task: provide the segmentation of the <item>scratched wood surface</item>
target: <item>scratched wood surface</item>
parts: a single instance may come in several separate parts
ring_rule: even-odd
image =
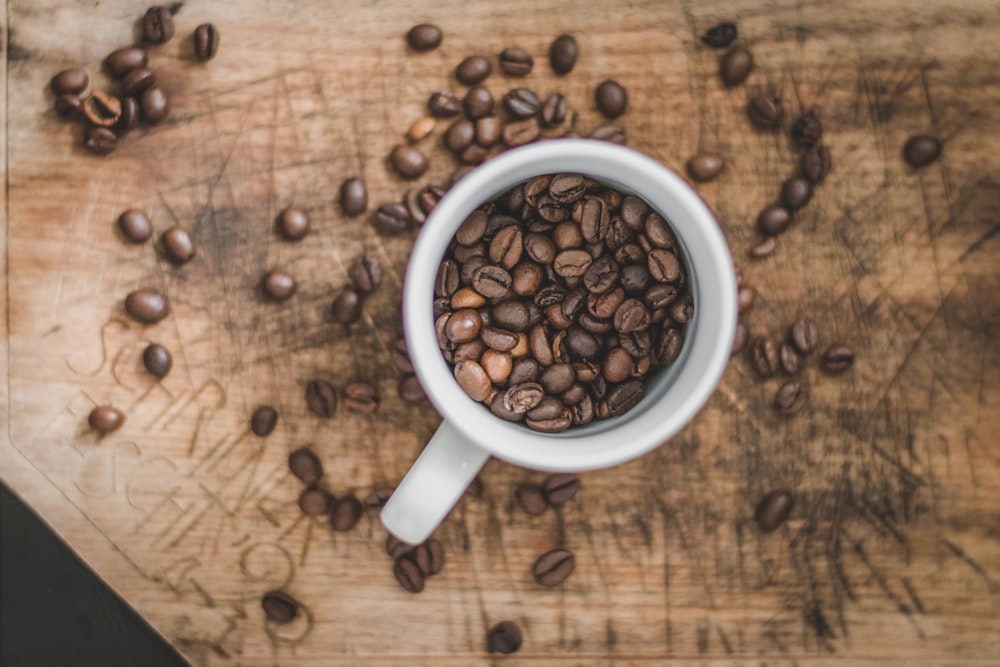
[[[55,117],[46,81],[60,68],[83,65],[104,88],[98,62],[109,51],[132,40],[143,3],[8,0],[4,87],[6,176],[4,203],[5,344],[0,473],[104,578],[195,665],[492,664],[483,647],[486,627],[505,618],[521,624],[526,642],[511,664],[908,665],[995,664],[1000,658],[1000,345],[999,213],[1000,209],[1000,8],[991,0],[903,3],[867,0],[842,3],[516,2],[188,2],[177,18],[178,36],[150,57],[174,102],[169,121],[131,136],[107,159],[80,151],[78,128]],[[342,178],[363,175],[375,204],[398,200],[408,186],[387,171],[384,158],[437,87],[457,87],[449,72],[465,56],[517,44],[535,54],[537,66],[524,85],[567,94],[584,133],[600,122],[590,97],[597,82],[614,76],[629,90],[628,143],[678,170],[696,150],[719,152],[730,162],[724,175],[698,190],[718,215],[746,279],[759,293],[746,322],[753,332],[778,337],[796,316],[807,313],[819,323],[824,343],[844,340],[858,351],[856,368],[839,378],[823,375],[812,358],[805,373],[814,397],[807,413],[781,421],[768,408],[779,381],[756,382],[743,358],[734,359],[712,401],[692,424],[665,446],[637,461],[583,476],[584,490],[562,509],[529,519],[513,507],[511,487],[543,476],[493,461],[483,470],[484,498],[464,500],[437,533],[448,549],[446,569],[417,597],[403,592],[392,578],[381,526],[366,518],[348,535],[301,516],[295,504],[300,485],[285,469],[288,451],[310,442],[323,459],[332,493],[361,493],[399,480],[439,421],[431,407],[402,404],[385,346],[399,335],[399,286],[412,237],[380,239],[364,219],[345,220],[334,201]],[[795,167],[786,138],[752,132],[743,112],[748,89],[773,87],[791,107],[820,105],[835,167],[771,259],[750,262],[754,217]],[[330,322],[327,307],[351,260],[365,247],[381,256],[388,274],[358,323],[348,329]],[[200,252],[181,269],[164,262],[153,245],[127,246],[114,233],[114,218],[127,207],[145,208],[159,231],[176,222],[191,230]],[[303,383],[316,376],[342,387],[357,377],[377,384],[384,398],[376,415],[317,420],[304,408]],[[735,19],[758,64],[746,87],[720,88],[716,53],[698,46],[697,34],[723,17]],[[121,300],[139,285],[163,288],[174,302],[173,315],[154,327],[141,327],[125,318]],[[750,517],[757,498],[777,486],[796,489],[799,501],[790,521],[774,534],[761,535]],[[528,575],[536,555],[561,544],[577,552],[577,570],[561,589],[540,590]],[[304,616],[288,627],[268,625],[258,605],[262,592],[281,586],[305,604]],[[253,289],[263,270],[281,265],[299,278],[300,292],[283,306],[263,303]],[[917,173],[899,159],[903,141],[919,131],[945,139],[943,159]],[[315,232],[297,245],[277,239],[272,217],[293,201],[310,211]],[[582,53],[574,73],[557,80],[546,63],[547,44],[562,31],[577,35]],[[223,34],[220,55],[206,66],[191,60],[189,35],[202,21],[213,21]],[[85,428],[90,407],[108,401],[129,414],[124,429],[100,440]],[[445,28],[445,44],[427,55],[407,52],[402,35],[425,19]],[[153,339],[175,351],[175,370],[157,383],[141,370],[140,351]],[[248,414],[264,401],[280,408],[279,428],[265,440],[248,433]],[[454,166],[439,147],[440,127],[426,145],[434,165],[422,182],[442,182]],[[487,85],[498,95],[515,83],[494,73]]]

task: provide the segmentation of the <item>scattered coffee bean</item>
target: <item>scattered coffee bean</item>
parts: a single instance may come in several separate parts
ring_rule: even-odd
[[[780,199],[783,207],[790,212],[794,212],[805,206],[811,198],[812,194],[812,184],[808,179],[801,177],[793,177],[785,181],[781,188]]]
[[[376,410],[379,404],[379,394],[377,388],[369,384],[360,382],[353,382],[346,386],[344,392],[344,405],[347,410],[355,413],[370,414]]]
[[[549,58],[552,69],[557,75],[564,75],[569,73],[575,66],[578,54],[578,47],[577,42],[573,36],[567,34],[563,34],[558,37],[551,43],[549,51]]]
[[[770,339],[759,337],[751,341],[749,350],[750,360],[753,367],[760,378],[767,378],[776,374],[780,367],[780,361],[777,348]]]
[[[905,144],[903,150],[903,156],[908,165],[916,169],[926,166],[937,160],[940,155],[942,148],[942,144],[937,138],[927,135],[916,135],[909,138]]]
[[[811,320],[807,318],[801,318],[794,323],[791,328],[789,334],[789,338],[791,342],[798,351],[804,355],[807,355],[813,351],[818,344],[819,336],[818,329],[815,323]]]
[[[569,473],[560,473],[549,476],[543,483],[542,487],[545,497],[549,504],[553,506],[558,506],[563,504],[574,497],[581,487],[580,479],[576,475]]]
[[[526,88],[514,88],[507,92],[502,100],[502,104],[505,110],[514,118],[521,119],[531,117],[538,113],[541,107],[541,102],[535,92]]]
[[[123,79],[121,85],[123,96],[135,96],[139,94],[156,83],[156,77],[153,71],[144,67],[131,70]]]
[[[173,18],[173,13],[170,8],[163,6],[153,6],[148,9],[142,21],[143,33],[143,40],[155,44],[161,44],[167,42],[173,37],[175,30]]]
[[[768,493],[758,503],[755,510],[754,517],[760,528],[765,532],[771,532],[775,530],[786,521],[794,506],[794,497],[789,490],[776,490]]]
[[[793,123],[790,132],[791,137],[794,143],[799,147],[805,149],[809,149],[819,142],[822,136],[822,124],[819,118],[817,109],[811,108],[800,115]]]
[[[725,85],[732,87],[744,82],[753,69],[754,65],[753,58],[749,50],[743,47],[734,47],[723,56],[720,61],[720,75]]]
[[[525,513],[533,516],[542,514],[548,508],[548,503],[543,492],[537,485],[529,484],[523,484],[516,488],[514,494],[516,500],[518,504]]]
[[[477,86],[470,89],[467,93],[463,101],[463,106],[468,119],[473,120],[493,114],[494,104],[494,100],[492,94],[487,88],[481,86]]]
[[[809,397],[808,387],[803,381],[793,380],[784,384],[779,388],[774,400],[774,405],[775,409],[779,414],[787,416],[800,412],[807,405]]]
[[[194,50],[196,57],[199,61],[205,62],[214,58],[217,54],[220,42],[219,32],[213,24],[207,23],[199,25],[196,29],[193,36],[194,46]]]
[[[755,299],[755,291],[751,288],[745,285],[738,288],[737,297],[738,313],[742,313],[751,307]]]
[[[352,281],[356,290],[363,293],[370,293],[375,290],[381,282],[382,274],[381,264],[377,256],[366,253],[364,253],[355,259],[350,271]]]
[[[278,302],[285,301],[295,294],[297,288],[297,284],[293,276],[280,270],[275,269],[264,274],[261,282],[261,286],[265,295],[269,298]]]
[[[401,558],[410,556],[417,546],[406,542],[404,542],[390,533],[386,538],[385,547],[386,552],[394,561]]]
[[[269,405],[261,405],[256,408],[251,416],[250,423],[251,431],[256,435],[260,437],[264,437],[270,434],[276,426],[278,418],[278,413],[276,409]]]
[[[125,239],[133,243],[142,243],[151,238],[153,231],[152,225],[148,217],[143,212],[133,209],[129,209],[121,214],[118,219],[118,227]]]
[[[91,429],[101,434],[106,434],[118,430],[124,423],[126,419],[125,415],[121,410],[109,405],[104,405],[93,408],[88,417],[88,424]]]
[[[424,588],[425,583],[424,576],[415,562],[406,557],[400,557],[395,560],[393,571],[394,576],[402,588],[408,592],[416,594],[421,592]]]
[[[170,261],[176,264],[182,264],[187,262],[194,257],[196,250],[188,232],[179,226],[175,225],[166,230],[161,236],[161,241],[163,248],[165,254]]]
[[[802,175],[812,183],[817,184],[823,181],[828,174],[831,168],[831,155],[829,149],[825,146],[815,146],[803,153],[800,164],[800,168]]]
[[[689,159],[686,164],[686,168],[689,175],[692,179],[698,182],[707,182],[712,180],[720,174],[724,168],[725,164],[724,160],[719,156],[711,154],[700,154]]]
[[[122,78],[134,69],[147,67],[148,61],[148,57],[146,51],[141,48],[134,46],[130,46],[117,49],[109,54],[104,61],[104,65],[105,69],[112,78],[117,79]]]
[[[538,138],[540,134],[540,130],[538,120],[532,117],[520,121],[509,123],[502,129],[502,137],[505,143],[511,147],[515,147],[529,143]]]
[[[773,95],[759,94],[749,98],[747,109],[748,116],[753,124],[760,129],[770,131],[780,127],[784,114],[781,99]]]
[[[388,487],[374,490],[367,495],[363,501],[364,510],[367,516],[373,520],[378,518],[382,509],[388,501],[392,494],[394,489]]]
[[[524,76],[531,72],[533,65],[533,57],[526,51],[520,48],[514,47],[510,47],[503,50],[499,55],[499,61],[500,69],[506,74],[512,76]]]
[[[100,91],[95,91],[83,101],[83,114],[93,126],[108,128],[114,125],[119,121],[121,113],[121,101],[116,97],[107,95]]]
[[[299,494],[298,504],[302,512],[308,516],[319,516],[327,514],[330,510],[333,499],[325,490],[313,487],[308,487]]]
[[[288,462],[290,470],[294,476],[307,485],[314,485],[322,478],[323,474],[322,464],[316,454],[307,447],[303,447],[292,452],[289,456]]]
[[[501,621],[489,629],[487,633],[486,645],[489,653],[511,654],[519,650],[523,641],[523,635],[518,625],[511,621]]]
[[[338,293],[333,302],[331,308],[331,313],[334,320],[339,323],[344,324],[350,324],[355,322],[360,318],[362,311],[362,299],[360,293],[353,288],[345,287]]]
[[[776,237],[770,236],[751,248],[750,255],[755,258],[763,258],[773,253],[776,248]]]
[[[172,367],[172,356],[168,349],[162,345],[157,343],[151,343],[145,349],[143,353],[143,363],[147,371],[156,378],[163,378],[168,374]]]
[[[589,137],[594,139],[622,145],[626,143],[626,137],[624,129],[616,125],[610,124],[605,124],[597,127],[590,133]]]
[[[412,373],[413,369],[405,339],[399,338],[390,345],[389,350],[390,359],[393,365],[400,371],[404,373]]]
[[[475,143],[486,148],[492,146],[500,140],[502,128],[498,117],[494,115],[490,115],[476,119],[475,124]]]
[[[792,221],[791,213],[785,208],[777,205],[772,205],[762,210],[759,215],[757,221],[759,231],[766,236],[775,236],[784,232],[788,228]]]
[[[364,181],[357,177],[346,178],[341,185],[340,192],[340,206],[345,215],[352,217],[356,216],[362,213],[367,209],[368,201],[367,189]]]
[[[738,354],[745,348],[749,335],[747,329],[742,321],[743,320],[738,320],[736,326],[733,344],[731,351],[731,356]]]
[[[311,413],[320,418],[328,419],[334,416],[337,406],[337,395],[335,390],[329,382],[319,379],[315,379],[308,382],[305,389],[305,401]]]
[[[413,179],[418,178],[426,172],[429,166],[429,162],[424,154],[417,148],[413,146],[405,144],[400,144],[395,147],[390,154],[390,159],[394,167],[398,174],[407,179]]]
[[[625,88],[615,80],[608,79],[599,84],[595,90],[595,100],[598,110],[608,118],[616,118],[625,112],[627,105],[627,94]]]
[[[331,526],[334,531],[341,532],[345,532],[353,528],[357,523],[363,512],[364,508],[360,500],[351,493],[346,496],[339,498],[334,502],[330,512],[331,516]]]
[[[156,124],[162,121],[169,115],[170,107],[169,99],[161,88],[155,86],[146,89],[141,95],[139,99],[139,104],[142,117],[147,123]]]
[[[575,557],[571,552],[565,549],[555,549],[540,556],[534,564],[532,570],[535,581],[542,586],[553,587],[562,583],[568,578],[575,568]]]
[[[407,137],[410,141],[415,143],[421,141],[432,133],[436,125],[436,121],[433,117],[425,116],[415,121],[410,127],[407,132]]]
[[[401,378],[397,386],[397,392],[399,396],[404,402],[411,403],[419,403],[426,400],[426,395],[415,374],[408,374]]]
[[[719,49],[728,47],[735,39],[738,33],[737,26],[731,22],[722,22],[710,28],[702,35],[701,40],[703,43],[710,47]]]
[[[792,345],[785,343],[780,346],[779,351],[780,366],[787,375],[798,375],[800,368],[800,358],[797,352]]]
[[[300,604],[292,597],[283,591],[278,590],[274,590],[265,594],[262,598],[261,603],[261,607],[268,620],[277,624],[286,624],[291,622],[298,616]]]
[[[492,66],[490,62],[486,57],[479,55],[474,55],[466,58],[458,65],[455,71],[455,75],[457,80],[464,85],[469,86],[474,86],[480,83],[488,77],[492,71]]]
[[[543,125],[547,127],[554,127],[563,123],[568,113],[568,104],[565,96],[560,93],[552,93],[543,103],[540,116]]]
[[[121,99],[121,113],[118,122],[113,126],[113,130],[120,136],[125,134],[136,128],[139,122],[141,115],[141,111],[138,100],[135,97],[129,96]]]
[[[433,117],[440,118],[446,118],[458,115],[463,109],[462,102],[449,90],[443,89],[432,92],[428,99],[428,110]]]
[[[155,324],[167,316],[170,311],[170,304],[166,295],[154,288],[140,288],[128,294],[125,300],[125,311],[135,320],[144,324]]]
[[[82,114],[83,106],[83,102],[77,95],[68,93],[57,96],[54,105],[54,109],[59,116],[65,119],[72,119]]]
[[[420,52],[424,52],[432,50],[436,48],[441,44],[443,35],[439,27],[432,24],[419,24],[409,30],[406,37],[409,45],[413,50]]]
[[[90,126],[86,131],[84,139],[84,146],[91,152],[97,155],[107,155],[117,148],[118,137],[113,131],[105,127]]]
[[[284,239],[291,241],[297,241],[303,239],[309,232],[311,226],[309,216],[300,208],[296,206],[289,206],[280,213],[277,219],[277,226]]]
[[[50,87],[53,93],[57,96],[68,94],[79,96],[86,90],[89,84],[89,75],[81,69],[74,68],[61,71],[54,76],[50,82]]]
[[[823,366],[826,371],[833,373],[841,373],[846,371],[853,365],[855,357],[853,350],[847,346],[842,344],[833,344],[823,353]]]

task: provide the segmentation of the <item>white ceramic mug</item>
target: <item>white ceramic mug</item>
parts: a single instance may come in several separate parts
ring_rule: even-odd
[[[410,257],[404,283],[403,324],[412,364],[429,399],[445,419],[380,513],[389,531],[408,543],[422,543],[442,521],[490,455],[523,467],[545,471],[582,471],[620,464],[655,448],[680,430],[700,409],[712,393],[725,368],[731,352],[737,314],[735,277],[732,260],[722,233],[709,208],[680,177],[653,160],[631,149],[595,140],[563,139],[537,143],[505,152],[467,174],[442,198],[421,229]],[[502,420],[463,393],[438,347],[432,309],[436,271],[458,227],[476,207],[534,176],[566,172],[582,174],[643,199],[669,221],[686,263],[695,312],[686,327],[683,349],[674,364],[647,379],[645,398],[626,414],[553,434],[538,433],[521,424]]]

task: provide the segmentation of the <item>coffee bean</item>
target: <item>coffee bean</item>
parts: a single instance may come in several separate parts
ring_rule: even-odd
[[[135,96],[152,86],[156,84],[156,77],[153,71],[144,67],[132,69],[123,79],[121,85],[123,95],[128,96]]]
[[[775,530],[786,521],[794,506],[795,500],[791,492],[787,490],[776,490],[768,493],[757,504],[754,515],[755,520],[764,532],[771,532]]]
[[[759,231],[766,236],[775,236],[782,233],[788,228],[791,223],[792,219],[790,212],[786,208],[776,205],[772,205],[767,207],[760,212],[757,219],[757,223]]]
[[[608,409],[611,416],[618,416],[624,414],[631,409],[641,401],[645,394],[645,390],[641,381],[637,380],[632,380],[617,386],[609,392],[607,397]]]
[[[547,127],[554,127],[560,125],[566,118],[568,111],[568,104],[565,96],[560,93],[552,93],[545,101],[542,106],[540,116],[543,125]]]
[[[80,96],[87,88],[89,84],[89,75],[81,69],[74,68],[61,71],[51,78],[50,87],[53,93],[57,96],[68,94]]]
[[[125,300],[125,311],[135,320],[144,324],[155,324],[167,316],[170,312],[170,304],[166,295],[154,288],[140,288],[128,294]]]
[[[755,293],[753,289],[746,286],[741,286],[737,292],[737,304],[739,313],[742,313],[751,307],[755,298]]]
[[[800,353],[807,355],[813,351],[818,344],[819,336],[818,329],[815,323],[811,320],[807,318],[801,318],[794,323],[791,328],[789,334],[789,338],[791,342]]]
[[[424,174],[429,167],[429,162],[424,154],[416,147],[406,144],[400,144],[393,148],[390,154],[390,159],[394,167],[398,174],[407,179],[413,179],[418,178]]]
[[[599,84],[595,90],[595,100],[598,110],[608,118],[617,118],[625,112],[627,105],[627,94],[625,88],[615,80],[608,79]]]
[[[176,264],[182,264],[192,259],[196,252],[195,247],[187,231],[180,227],[175,225],[166,230],[161,237],[164,252],[168,259]]]
[[[128,209],[119,216],[117,223],[120,230],[125,239],[133,243],[142,243],[148,240],[152,236],[153,230],[152,224],[146,215],[141,211],[134,209]]]
[[[579,490],[581,486],[580,480],[576,475],[569,473],[560,473],[549,476],[543,483],[542,488],[548,503],[554,506],[558,506],[563,504],[573,498]]]
[[[391,362],[398,370],[404,373],[412,373],[413,369],[405,339],[401,338],[393,342],[389,347],[389,354]]]
[[[489,629],[487,633],[486,646],[489,653],[511,654],[515,652],[521,647],[523,640],[523,636],[519,627],[513,621],[501,621]]]
[[[329,382],[319,379],[315,379],[308,382],[305,389],[305,401],[311,413],[320,418],[328,419],[334,416],[337,406],[337,395],[335,390]]]
[[[441,29],[435,25],[431,24],[419,24],[410,29],[406,36],[407,42],[412,49],[419,52],[424,52],[432,50],[436,48],[441,44],[443,35]]]
[[[687,172],[692,179],[698,182],[707,182],[712,180],[721,173],[725,165],[723,158],[712,154],[700,154],[689,159],[686,164]]]
[[[118,122],[113,126],[113,130],[120,136],[125,134],[136,128],[139,122],[141,116],[141,112],[138,100],[134,97],[129,96],[121,99],[121,112]]]
[[[443,568],[445,556],[443,546],[439,540],[432,538],[419,545],[412,551],[411,558],[425,577],[433,576],[441,572]]]
[[[217,54],[220,41],[219,32],[213,24],[207,23],[198,26],[195,30],[193,37],[195,57],[200,61],[205,62],[214,58]]]
[[[462,118],[451,124],[445,133],[443,141],[446,147],[453,153],[460,154],[474,143],[476,139],[476,124],[468,119]]]
[[[300,604],[293,598],[285,592],[278,590],[274,590],[267,593],[262,597],[261,606],[268,620],[277,624],[286,624],[291,622],[298,616]]]
[[[632,298],[623,301],[616,311],[613,318],[615,329],[622,333],[628,333],[645,330],[649,327],[650,321],[650,314],[648,310],[640,300]]]
[[[363,293],[371,293],[380,284],[382,275],[381,263],[376,256],[364,253],[355,259],[350,270],[351,279],[356,290]]]
[[[414,374],[408,374],[401,378],[397,386],[397,392],[399,396],[404,402],[411,403],[419,403],[426,400],[426,395],[417,378]]]
[[[727,52],[720,60],[720,75],[725,85],[730,87],[735,86],[745,81],[753,69],[754,65],[753,58],[749,50],[743,47],[734,47]]]
[[[334,531],[341,532],[346,532],[353,528],[357,523],[364,510],[362,503],[356,496],[350,494],[335,500],[330,511],[331,517],[331,526]]]
[[[802,177],[794,177],[785,181],[782,186],[780,197],[783,207],[789,211],[794,212],[805,206],[811,198],[812,194],[812,186],[810,181]]]
[[[525,76],[533,69],[533,58],[528,52],[520,48],[514,47],[510,47],[504,49],[499,55],[499,64],[501,71],[510,76]]]
[[[173,37],[175,30],[173,18],[173,13],[170,8],[163,6],[153,6],[148,9],[144,16],[142,23],[143,33],[142,32],[143,40],[155,44],[161,44],[167,42]]]
[[[368,201],[367,189],[364,181],[357,177],[350,177],[343,181],[340,190],[340,206],[345,215],[349,217],[353,217],[362,213],[367,209]]]
[[[675,255],[667,250],[660,248],[654,248],[648,255],[648,262],[647,267],[652,278],[657,281],[662,282],[673,282],[679,279],[681,273],[681,269],[679,261]]]
[[[794,121],[790,130],[790,134],[793,141],[798,147],[805,149],[811,148],[818,143],[822,136],[822,125],[818,115],[818,110],[813,108],[804,112]]]
[[[504,297],[509,293],[512,286],[512,279],[508,271],[500,267],[487,265],[477,270],[472,282],[472,287],[480,294],[487,298],[494,299],[500,299]]]
[[[170,109],[170,104],[165,92],[159,87],[153,86],[145,90],[141,95],[139,99],[140,110],[142,117],[147,123],[156,124],[165,119],[169,113]]]
[[[289,206],[280,213],[277,219],[277,225],[281,234],[286,240],[295,241],[303,239],[310,232],[310,220],[308,215],[300,208],[296,206]]]
[[[104,405],[93,408],[88,417],[88,424],[91,429],[103,435],[120,429],[126,420],[125,414],[119,409],[109,405]]]
[[[923,167],[936,161],[940,155],[942,148],[942,144],[937,138],[927,135],[916,135],[909,138],[905,144],[903,150],[903,157],[907,164],[915,169]]]
[[[512,269],[520,260],[523,250],[523,237],[520,229],[515,226],[509,226],[500,230],[492,240],[489,247],[489,257],[492,262],[508,270]]]
[[[475,129],[474,134],[476,144],[483,147],[488,147],[492,146],[498,142],[501,136],[502,129],[500,121],[498,117],[494,115],[490,115],[476,119],[474,125]]]
[[[784,114],[781,99],[773,95],[759,94],[748,99],[747,113],[751,121],[757,128],[770,131],[780,127]]]
[[[573,412],[568,408],[563,407],[557,416],[547,419],[534,419],[529,416],[525,419],[525,423],[529,428],[542,433],[558,433],[563,431],[570,427],[573,423]]]
[[[787,416],[800,412],[807,405],[809,397],[808,387],[803,381],[794,380],[785,383],[779,389],[774,400],[774,408],[779,414]]]
[[[466,58],[456,67],[455,74],[457,80],[464,85],[469,86],[474,86],[480,83],[488,77],[492,71],[492,66],[490,62],[486,57],[479,55],[474,55]]]
[[[344,394],[344,406],[350,412],[365,414],[370,414],[377,409],[380,401],[378,390],[377,388],[369,384],[361,382],[352,382],[345,387]]]
[[[68,93],[57,96],[54,104],[54,108],[56,112],[61,118],[72,119],[82,114],[83,106],[83,102],[77,95]]]
[[[168,374],[172,367],[172,357],[168,349],[157,343],[151,343],[145,349],[143,353],[143,363],[148,372],[156,378],[163,378]]]
[[[785,373],[789,375],[798,375],[800,368],[800,357],[794,348],[785,342],[779,349],[780,366]]]
[[[373,219],[373,224],[377,231],[384,235],[397,235],[410,229],[412,222],[406,207],[401,204],[395,203],[380,206]]]
[[[702,35],[701,40],[706,45],[713,48],[726,48],[734,41],[738,34],[737,27],[733,22],[722,22],[710,28]]]
[[[353,323],[360,319],[362,312],[362,299],[361,295],[357,290],[347,287],[343,287],[334,299],[331,308],[331,314],[334,321],[345,325]]]
[[[468,119],[473,120],[493,114],[494,104],[494,98],[488,89],[481,86],[470,88],[463,101],[464,110]]]
[[[288,462],[291,473],[304,483],[308,485],[316,484],[323,476],[322,464],[316,454],[307,447],[303,447],[292,452],[289,456]]]
[[[487,373],[479,363],[473,360],[461,360],[455,364],[453,374],[458,384],[469,397],[476,401],[483,401],[489,396],[492,385]]]
[[[750,255],[755,258],[763,258],[773,253],[776,248],[776,237],[772,236],[766,238],[762,241],[754,246],[750,250]]]
[[[733,345],[731,351],[731,356],[734,356],[742,351],[745,347],[749,336],[748,331],[741,320],[737,322],[734,337]]]
[[[262,290],[267,297],[278,302],[285,301],[295,294],[297,288],[297,284],[293,276],[280,270],[271,270],[264,274],[261,283]]]
[[[616,125],[610,124],[605,124],[597,127],[590,133],[589,137],[596,140],[606,141],[621,145],[626,143],[626,137],[624,129]]]
[[[842,344],[833,344],[823,353],[823,366],[826,371],[833,373],[841,373],[846,371],[853,365],[855,357],[853,350],[847,346]]]
[[[366,515],[373,520],[379,517],[382,509],[388,501],[392,494],[394,489],[387,487],[374,490],[368,494],[362,502]]]
[[[313,487],[308,487],[300,493],[298,500],[298,504],[301,511],[308,516],[319,516],[327,514],[330,510],[333,499],[327,492],[321,489]]]
[[[812,183],[816,184],[822,182],[828,174],[831,168],[831,155],[829,149],[825,146],[815,146],[804,153],[801,158],[800,167],[803,176]]]
[[[417,546],[403,541],[391,534],[386,537],[385,546],[385,550],[387,555],[394,560],[411,556]]]
[[[93,126],[106,128],[115,125],[121,117],[121,101],[116,97],[107,95],[100,91],[95,91],[84,100],[82,110],[84,115]]]
[[[565,549],[554,549],[540,556],[533,565],[532,572],[535,580],[540,586],[553,587],[562,583],[568,578],[575,568],[575,557],[571,552]]]
[[[575,66],[578,54],[578,47],[577,42],[573,36],[567,34],[563,34],[558,37],[551,43],[549,51],[549,59],[553,72],[559,75],[564,75],[569,73]]]
[[[276,409],[269,405],[263,405],[256,408],[251,417],[250,422],[251,431],[257,436],[264,437],[270,434],[276,426],[278,418],[278,413]]]
[[[408,592],[416,594],[421,592],[424,588],[424,577],[416,563],[405,557],[400,557],[395,560],[393,571],[394,576],[402,588]]]
[[[438,118],[445,118],[455,116],[462,112],[462,103],[450,90],[444,89],[440,89],[432,92],[428,99],[427,105],[431,116]]]
[[[130,46],[117,49],[109,54],[104,61],[104,65],[105,69],[112,78],[119,79],[123,77],[134,69],[147,67],[148,61],[148,57],[146,51],[141,48],[134,46]]]
[[[84,139],[84,146],[91,152],[98,155],[106,155],[112,152],[117,146],[118,136],[108,128],[102,127],[90,126],[86,131]]]
[[[644,223],[644,229],[646,238],[651,244],[660,248],[670,249],[676,247],[676,239],[668,224],[662,216],[655,212],[648,215]]]
[[[502,99],[502,104],[505,110],[513,117],[519,119],[527,118],[533,116],[538,113],[541,107],[541,102],[535,92],[526,88],[514,88],[507,92]]]
[[[759,377],[764,378],[770,377],[777,373],[780,367],[780,361],[777,348],[771,340],[763,337],[758,337],[751,341],[749,351],[751,364]]]
[[[543,492],[537,485],[531,484],[522,484],[515,489],[514,496],[518,504],[525,513],[532,516],[540,515],[547,509],[548,503]]]
[[[411,125],[406,134],[408,140],[415,143],[421,141],[432,133],[436,124],[434,117],[422,117],[417,120]]]

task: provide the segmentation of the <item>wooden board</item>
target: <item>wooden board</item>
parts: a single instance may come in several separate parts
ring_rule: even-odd
[[[851,0],[845,3],[522,2],[188,2],[177,17],[178,37],[152,54],[152,64],[174,100],[169,121],[131,136],[105,160],[81,152],[78,128],[55,117],[46,82],[64,66],[86,66],[103,88],[98,62],[113,48],[130,42],[144,6],[120,0],[91,4],[8,0],[4,87],[6,168],[3,320],[7,329],[0,473],[97,571],[195,665],[486,664],[484,630],[503,618],[520,623],[526,642],[511,664],[904,665],[995,664],[1000,657],[1000,387],[998,240],[1000,152],[1000,8],[990,0],[951,4]],[[835,379],[808,365],[813,405],[793,420],[778,420],[768,406],[779,381],[757,382],[742,357],[733,361],[711,403],[679,437],[636,462],[583,476],[584,490],[567,506],[530,519],[514,508],[511,488],[542,476],[493,461],[484,470],[485,496],[463,501],[437,533],[447,548],[447,566],[419,597],[404,593],[392,579],[381,526],[367,519],[345,535],[301,516],[295,504],[299,483],[285,470],[288,451],[310,442],[322,456],[332,493],[362,493],[399,480],[439,421],[432,408],[399,402],[385,346],[399,335],[399,286],[411,238],[379,238],[364,219],[346,220],[336,206],[336,187],[348,175],[364,175],[376,204],[398,200],[408,186],[387,171],[384,159],[436,88],[457,86],[449,74],[463,56],[517,44],[536,55],[536,68],[523,84],[568,95],[584,133],[601,122],[591,100],[595,84],[611,76],[628,87],[628,143],[677,170],[697,150],[719,152],[730,163],[721,178],[698,189],[718,215],[747,281],[758,290],[747,324],[754,333],[777,337],[803,313],[818,321],[824,341],[844,340],[858,351],[856,368]],[[819,105],[835,167],[771,259],[750,263],[754,218],[795,168],[787,138],[753,132],[744,115],[747,90],[771,87],[792,107]],[[318,421],[304,408],[303,385],[311,377],[375,382],[384,396],[378,414]],[[365,247],[378,254],[389,270],[360,323],[347,329],[330,322],[326,312],[351,260]],[[153,245],[127,246],[114,233],[114,218],[129,206],[146,209],[159,231],[176,222],[191,229],[200,252],[180,269],[160,259]],[[716,77],[718,55],[696,41],[702,30],[723,18],[735,19],[758,64],[747,86],[724,90]],[[123,315],[122,298],[138,286],[162,287],[174,302],[173,316],[154,327],[140,327]],[[795,488],[799,501],[790,521],[774,534],[761,534],[750,517],[757,498],[777,486]],[[560,544],[577,552],[577,570],[561,589],[540,590],[528,568],[539,553]],[[258,603],[263,591],[282,586],[306,605],[304,617],[288,627],[266,625]],[[300,292],[284,306],[262,303],[253,289],[264,269],[283,265],[300,279]],[[310,210],[315,232],[298,245],[279,241],[272,227],[274,214],[293,201]],[[942,160],[916,173],[899,158],[906,137],[926,131],[946,140]],[[545,62],[548,43],[562,31],[577,35],[582,53],[574,73],[557,80]],[[223,35],[220,55],[206,66],[191,60],[189,35],[200,22],[214,21]],[[90,407],[108,401],[127,411],[122,431],[98,440],[85,426]],[[142,371],[138,353],[153,339],[175,351],[175,369],[159,384]],[[427,19],[444,27],[444,45],[427,54],[408,53],[402,35]],[[277,431],[265,440],[249,435],[248,414],[265,401],[282,412]],[[434,165],[423,182],[442,182],[454,166],[438,145],[441,127],[427,144]],[[494,73],[487,85],[499,95],[516,83]]]

